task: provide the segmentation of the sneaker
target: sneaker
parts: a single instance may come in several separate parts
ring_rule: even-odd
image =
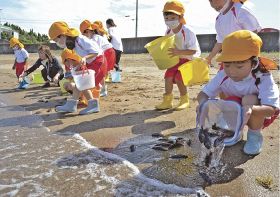
[[[261,133],[262,132],[258,132],[248,131],[247,136],[247,141],[243,149],[244,153],[250,155],[256,155],[260,153],[262,148],[263,141],[263,137]]]
[[[44,88],[50,87],[50,83],[48,82],[47,82],[41,87]]]

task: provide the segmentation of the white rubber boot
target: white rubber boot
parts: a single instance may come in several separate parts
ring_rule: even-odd
[[[78,101],[79,100],[69,99],[65,104],[61,106],[57,106],[56,109],[57,112],[68,113],[72,113],[77,111],[77,107]]]
[[[79,112],[80,115],[84,115],[94,113],[96,113],[100,111],[99,104],[99,100],[97,99],[92,99],[88,101],[88,106],[84,109]]]

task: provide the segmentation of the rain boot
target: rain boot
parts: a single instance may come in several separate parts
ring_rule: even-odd
[[[189,107],[190,103],[189,105],[189,98],[187,94],[185,95],[180,97],[180,101],[178,105],[175,109],[175,110],[180,111],[178,110],[182,110],[188,107]]]
[[[78,101],[79,100],[69,99],[65,104],[61,106],[57,106],[56,109],[57,112],[67,113],[68,112],[70,113],[75,112],[77,111],[77,107]]]
[[[166,95],[168,94],[163,94],[163,99],[162,103],[155,106],[156,109],[158,110],[162,110],[171,109],[173,104],[172,105],[173,98],[173,94],[170,94]]]
[[[110,73],[109,72],[105,78],[105,82],[110,82],[111,81],[110,77]]]
[[[256,155],[260,153],[262,149],[263,139],[263,137],[260,131],[250,131],[250,129],[247,133],[247,141],[243,149],[244,153],[248,155]]]
[[[104,97],[108,95],[107,86],[108,85],[104,85],[104,87],[103,85],[100,91],[100,97]]]
[[[99,104],[99,100],[97,99],[92,99],[88,101],[88,106],[84,109],[79,112],[80,115],[84,115],[94,113],[96,113],[100,111]]]

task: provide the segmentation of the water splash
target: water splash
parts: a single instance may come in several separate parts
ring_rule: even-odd
[[[225,147],[224,140],[224,139],[233,135],[233,132],[228,130],[222,129],[218,127],[217,127],[215,123],[210,129],[206,129],[200,128],[198,134],[198,138],[201,144],[201,147],[199,157],[197,162],[196,163],[200,168],[200,173],[204,180],[210,184],[212,184],[216,177],[223,174],[224,170],[226,169],[226,165],[222,163],[221,159]]]

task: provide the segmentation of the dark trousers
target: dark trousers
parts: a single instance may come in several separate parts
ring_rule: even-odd
[[[42,78],[43,76],[44,81],[48,81],[47,75],[48,76],[49,74],[49,78],[50,76],[53,80],[53,78],[59,71],[57,68],[53,67],[51,67],[49,71],[49,73],[47,73],[47,69],[45,68],[41,70]],[[64,75],[65,74],[60,74],[59,79],[59,80],[63,79]]]
[[[115,50],[116,58],[116,64],[119,65],[119,62],[121,57],[122,51],[114,49]]]

